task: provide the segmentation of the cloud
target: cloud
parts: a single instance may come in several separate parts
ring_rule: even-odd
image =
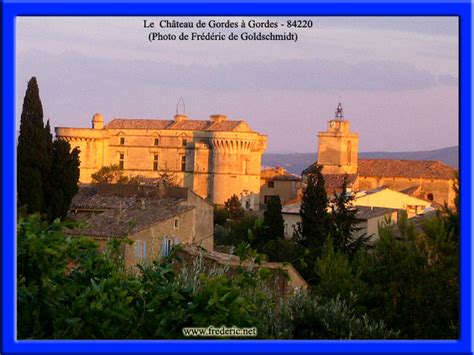
[[[137,60],[98,58],[92,58],[70,51],[57,56],[37,51],[29,51],[20,55],[18,61],[18,68],[20,72],[26,69],[42,71],[53,75],[58,85],[81,87],[95,94],[107,90],[131,90],[135,87],[147,85],[159,88],[181,88],[214,91],[266,90],[293,91],[338,90],[399,91],[431,88],[440,84],[454,85],[454,78],[448,75],[435,75],[426,70],[418,68],[410,64],[385,60],[362,61],[355,63],[348,61],[315,58],[291,60],[276,60],[270,63],[247,62],[243,63],[228,63],[215,65],[205,64],[181,64],[148,60]]]

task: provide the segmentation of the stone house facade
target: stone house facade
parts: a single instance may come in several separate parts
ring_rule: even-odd
[[[260,190],[260,206],[265,205],[269,196],[279,195],[282,205],[298,197],[301,192],[301,177],[290,173],[281,167],[276,167],[272,168],[266,168],[261,171]]]
[[[213,250],[213,206],[186,188],[172,188],[162,189],[133,185],[105,185],[83,186],[73,200],[68,215],[69,219],[82,223],[84,227],[66,230],[67,235],[83,236],[92,238],[99,243],[99,249],[104,249],[107,242],[113,239],[129,239],[131,244],[126,243],[122,244],[122,253],[126,267],[131,268],[136,264],[150,262],[168,254],[172,246],[178,244],[186,245],[193,244],[208,250]]]

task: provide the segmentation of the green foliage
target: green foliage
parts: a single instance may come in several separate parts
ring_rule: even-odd
[[[227,222],[231,217],[230,212],[226,209],[222,208],[218,206],[215,206],[214,209],[214,224],[216,225],[225,226]]]
[[[329,300],[335,297],[340,297],[344,300],[352,302],[354,294],[361,295],[365,290],[365,285],[361,280],[356,268],[352,265],[351,260],[347,254],[343,252],[335,250],[332,239],[328,239],[323,249],[323,253],[316,263],[315,271],[320,281],[314,288],[316,293],[324,298]]]
[[[95,243],[85,239],[74,237],[65,237],[61,231],[63,225],[57,219],[51,226],[42,221],[37,214],[18,221],[18,339],[133,339],[182,338],[181,328],[187,326],[228,325],[266,327],[259,319],[257,302],[272,304],[272,300],[257,287],[265,279],[265,274],[239,268],[232,278],[221,274],[207,275],[201,270],[193,270],[200,280],[194,287],[182,277],[184,269],[180,275],[173,271],[173,264],[169,259],[140,267],[139,275],[127,273],[120,258],[121,243],[114,241],[105,253],[98,253]],[[246,256],[256,258],[255,252],[246,249]]]
[[[299,243],[303,246],[311,250],[314,258],[321,254],[322,248],[328,234],[328,229],[330,217],[328,211],[328,199],[325,187],[324,178],[322,174],[322,166],[317,166],[314,174],[307,175],[307,185],[304,190],[300,210],[301,223],[298,226],[298,231],[297,235]]]
[[[458,303],[459,291],[458,268],[458,239],[447,216],[441,214],[422,223],[422,231],[415,233],[414,238],[396,239],[392,228],[387,227],[380,230],[380,238],[370,255],[362,248],[352,257],[334,247],[332,239],[328,239],[319,258],[314,263],[314,273],[318,278],[311,292],[291,295],[286,298],[278,297],[268,283],[271,273],[262,266],[258,271],[242,265],[231,272],[229,268],[214,266],[209,268],[201,258],[193,259],[193,265],[184,267],[177,272],[171,258],[141,266],[139,274],[126,272],[121,258],[123,245],[118,239],[110,243],[105,253],[99,253],[95,244],[87,239],[63,236],[62,229],[65,224],[56,220],[51,224],[44,223],[37,214],[18,221],[17,257],[18,339],[169,339],[182,338],[181,327],[196,326],[255,326],[258,330],[258,337],[268,339],[389,339],[399,337],[409,339],[453,339],[458,337]],[[242,260],[249,259],[258,264],[263,258],[245,242],[241,242],[234,251]],[[296,249],[295,260],[308,256],[307,250]],[[281,240],[289,245],[294,242]]]
[[[48,168],[48,148],[46,139],[47,135],[43,121],[43,112],[42,105],[39,94],[39,90],[36,78],[32,77],[29,82],[24,99],[18,140],[17,157],[17,175],[18,197],[18,206],[26,205],[26,209],[28,213],[45,211],[47,193],[49,190],[46,182],[49,176]],[[45,187],[47,190],[45,194]]]
[[[43,112],[36,78],[34,77],[29,81],[23,105],[18,143],[17,166],[18,206],[20,212],[32,213],[38,212],[43,214],[51,221],[65,216],[68,210],[73,197],[77,191],[77,185],[79,178],[79,152],[76,148],[71,152],[70,145],[65,141],[59,140],[53,141],[49,121],[43,127]]]
[[[228,211],[230,214],[230,218],[234,220],[239,220],[244,217],[245,213],[244,209],[242,208],[241,203],[237,195],[233,194],[228,200],[224,202],[224,209]]]
[[[300,339],[394,339],[398,337],[398,333],[389,329],[383,321],[373,321],[365,314],[359,317],[350,305],[353,302],[348,302],[337,297],[327,302],[323,302],[322,299],[316,296],[300,294],[294,297],[290,302],[290,307],[293,320],[293,339]]]
[[[91,175],[92,182],[96,184],[102,183],[106,183],[110,184],[115,183],[128,183],[128,178],[123,175],[123,171],[118,164],[114,164],[116,165],[105,166],[101,168],[96,172]]]
[[[74,196],[78,191],[78,187],[77,183],[79,179],[80,170],[79,149],[75,148],[71,151],[69,143],[63,140],[57,140],[53,142],[53,157],[51,171],[51,181],[50,179],[51,192],[49,200],[49,207],[48,214],[52,219],[59,218],[64,218],[67,214],[69,207]]]
[[[276,196],[270,196],[267,202],[267,207],[264,213],[264,218],[263,222],[267,227],[265,235],[265,240],[267,241],[284,238],[284,221],[281,213],[282,207],[280,198],[277,194]]]
[[[272,240],[265,244],[260,251],[268,256],[269,261],[282,262],[288,262],[294,265],[301,265],[301,260],[305,255],[305,249],[298,244],[295,240],[291,239],[279,239],[275,240]]]
[[[347,175],[344,179],[340,194],[335,193],[335,197],[331,203],[331,208],[332,212],[330,216],[331,221],[330,236],[333,241],[333,245],[336,249],[344,252],[350,255],[354,255],[358,250],[364,246],[370,237],[363,234],[358,233],[360,229],[356,226],[359,222],[356,216],[357,210],[352,204],[354,196],[347,191]]]
[[[236,247],[243,242],[247,243],[251,242],[249,236],[254,240],[259,240],[259,222],[257,222],[258,218],[252,215],[245,214],[238,220],[229,219],[224,226],[218,225],[215,226],[214,239],[216,245],[231,245]]]

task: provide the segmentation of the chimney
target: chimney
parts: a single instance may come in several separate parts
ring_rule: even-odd
[[[180,122],[188,120],[188,117],[186,115],[182,114],[176,114],[174,117],[175,122]]]
[[[214,114],[210,116],[210,118],[211,122],[218,123],[223,122],[227,120],[227,116],[226,115],[218,114]]]

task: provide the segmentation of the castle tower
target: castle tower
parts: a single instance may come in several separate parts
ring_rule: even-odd
[[[240,197],[243,192],[252,193],[255,195],[255,205],[259,204],[261,162],[261,156],[266,147],[266,137],[249,132],[250,134],[241,134],[237,135],[232,132],[212,132],[209,142],[211,147],[210,166],[210,172],[212,176],[210,190],[211,197],[214,203],[222,204],[234,194]],[[221,123],[226,122],[227,118],[223,115],[211,115],[211,121],[215,123]]]
[[[339,103],[335,113],[335,118],[328,122],[328,128],[326,132],[319,132],[318,137],[319,142],[318,149],[318,154],[317,163],[323,165],[323,174],[353,174],[357,173],[358,157],[358,146],[359,138],[357,133],[350,132],[350,121],[345,120],[341,103]]]

